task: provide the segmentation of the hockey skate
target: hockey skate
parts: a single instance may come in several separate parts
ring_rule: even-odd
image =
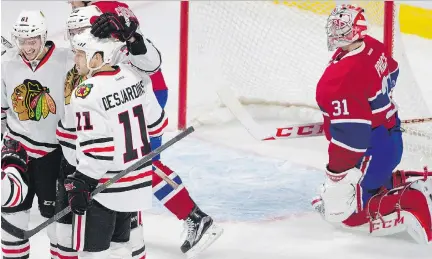
[[[196,258],[195,257],[207,248],[215,241],[220,237],[224,230],[218,226],[214,223],[212,218],[203,212],[196,206],[185,221],[184,223],[186,235],[186,238],[184,242],[181,247],[181,251],[186,254],[188,259]]]

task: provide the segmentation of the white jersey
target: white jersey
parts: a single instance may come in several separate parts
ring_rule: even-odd
[[[58,123],[56,133],[58,141],[62,148],[62,152],[64,157],[69,164],[76,167],[76,147],[75,143],[77,138],[76,133],[75,115],[70,104],[73,92],[77,85],[78,85],[84,81],[84,77],[79,76],[75,66],[67,72],[66,78],[64,84],[64,115]]]
[[[63,152],[64,157],[69,164],[76,166],[76,145],[75,147],[76,134],[75,115],[72,110],[70,103],[71,95],[73,91],[85,78],[79,76],[74,66],[66,75],[66,80],[64,84],[65,101],[64,114],[63,118],[59,121],[56,133]],[[115,55],[111,64],[113,65],[122,63],[125,64],[130,64],[146,74],[151,74],[154,72],[158,71],[161,65],[161,59],[160,52],[156,49],[152,43],[147,40],[143,40],[147,50],[146,54],[133,55],[128,52],[126,45],[119,46],[119,48]]]
[[[56,48],[53,42],[46,42],[49,49],[48,53],[38,63],[32,64],[23,60],[16,50],[8,51],[2,58],[2,65],[1,69],[2,81],[1,101],[2,119],[2,133],[8,130],[8,137],[16,140],[22,143],[30,157],[35,158],[42,157],[59,147],[55,132],[57,123],[63,115],[64,99],[64,80],[66,72],[69,67],[72,60],[71,51],[66,49],[60,49]]]
[[[28,192],[28,186],[24,181],[21,175],[17,169],[13,167],[7,167],[2,171],[1,180],[1,195],[2,207],[15,207],[21,204],[24,200]]]
[[[146,74],[150,75],[158,71],[160,68],[162,61],[161,53],[159,51],[153,44],[151,41],[145,38],[141,35],[143,38],[143,42],[146,47],[146,54],[134,55],[129,52],[126,45],[122,46],[113,58],[113,61],[110,63],[113,65],[121,63],[129,63],[131,64]]]
[[[71,102],[76,124],[76,150],[77,162],[76,171],[98,180],[100,184],[107,182],[115,175],[135,163],[142,157],[151,151],[149,136],[161,136],[168,122],[165,113],[159,105],[153,92],[150,78],[144,74],[140,74],[128,65],[121,64],[112,72],[99,72],[79,85],[74,91]],[[119,211],[132,212],[150,208],[152,197],[152,165],[150,161],[137,170],[130,173],[93,198],[111,210]]]

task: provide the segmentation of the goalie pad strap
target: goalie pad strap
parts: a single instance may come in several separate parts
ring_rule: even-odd
[[[412,188],[413,183],[408,183],[388,191],[384,191],[370,199],[364,210],[351,216],[343,222],[344,227],[365,231],[367,230],[370,234],[380,236],[393,234],[407,230],[411,235],[415,234],[415,239],[419,242],[423,240],[423,242],[432,242],[432,219],[430,206],[432,202],[427,199],[431,199],[420,191]]]

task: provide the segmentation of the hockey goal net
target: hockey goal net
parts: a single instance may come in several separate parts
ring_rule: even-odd
[[[254,120],[280,120],[280,123],[321,121],[321,115],[315,102],[315,87],[331,55],[327,50],[325,27],[327,17],[335,5],[335,1],[183,1],[181,5],[180,72],[179,105],[178,128],[183,128],[188,124],[220,124],[225,123],[237,117],[231,114],[228,101],[219,93],[230,94]],[[383,2],[371,1],[349,1],[365,8],[369,26],[369,34],[382,41],[400,64],[400,75],[394,97],[399,106],[401,119],[420,119],[432,117],[418,85],[412,73],[404,51],[398,24],[398,5],[390,1]],[[428,164],[432,155],[432,122],[406,124],[405,147],[417,162],[419,158]]]

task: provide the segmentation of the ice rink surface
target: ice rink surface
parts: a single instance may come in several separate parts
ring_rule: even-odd
[[[309,205],[310,198],[314,196],[317,186],[323,179],[323,169],[327,159],[326,141],[322,138],[313,138],[276,142],[258,142],[250,137],[237,123],[233,122],[220,127],[212,126],[198,127],[196,132],[162,154],[163,160],[181,176],[193,199],[225,229],[224,235],[199,258],[248,259],[288,259],[342,258],[359,259],[403,259],[408,258],[423,259],[432,258],[432,246],[424,247],[415,244],[405,235],[383,238],[375,238],[338,230],[326,224],[311,209]],[[161,51],[164,57],[163,69],[170,92],[168,111],[172,116],[170,129],[174,128],[176,109],[178,72],[178,36],[179,6],[178,2],[141,3],[131,2],[131,6],[141,22],[145,33]],[[147,258],[160,259],[170,259],[185,258],[180,251],[182,223],[167,211],[155,200],[153,209],[145,213],[144,221],[147,246]],[[49,22],[50,37],[60,43],[63,39],[64,20],[70,10],[65,2],[44,2],[2,1],[2,35],[8,36],[11,25],[24,5],[27,9],[42,8]],[[415,76],[423,91],[424,96],[432,96],[432,90],[428,74],[432,65],[432,41],[421,39],[415,36],[404,36],[407,54]],[[31,239],[31,259],[48,258],[48,240],[44,232]],[[37,216],[37,211],[33,210],[33,226],[42,220]],[[171,138],[176,133],[168,132],[164,138]]]

